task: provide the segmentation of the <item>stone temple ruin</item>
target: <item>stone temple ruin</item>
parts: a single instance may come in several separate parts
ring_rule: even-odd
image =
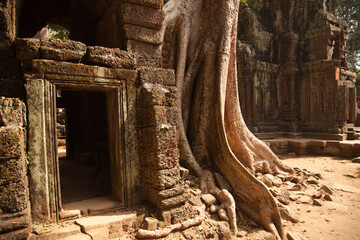
[[[334,17],[335,5],[334,1],[290,1],[285,4],[266,3],[260,4],[261,1],[249,1],[250,7],[244,6],[240,8],[238,37],[240,41],[238,45],[238,73],[241,105],[244,117],[248,127],[261,139],[290,138],[308,138],[326,140],[334,140],[359,139],[359,135],[352,128],[359,125],[360,116],[356,100],[356,74],[350,70],[351,66],[347,61],[347,23]],[[294,151],[299,154],[309,153],[334,155],[352,157],[359,154],[359,150],[351,144],[341,145],[337,143],[328,143],[328,147],[324,141],[283,142],[269,140],[268,142],[275,152]]]
[[[151,203],[150,207],[138,211],[138,216],[153,209],[166,221],[173,222],[176,215],[172,208],[185,205],[188,199],[184,191],[183,182],[188,172],[179,166],[175,73],[173,69],[175,51],[171,47],[175,39],[170,31],[165,33],[164,42],[160,33],[164,16],[162,0],[80,1],[2,0],[4,11],[0,13],[0,223],[0,239],[46,239],[33,233],[33,224],[49,222],[55,223],[117,209],[129,209]],[[346,63],[346,23],[334,17],[334,5],[331,0],[324,6],[321,1],[295,0],[265,4],[241,5],[239,16],[238,73],[242,111],[248,127],[263,139],[308,137],[322,139],[311,144],[267,141],[275,151],[294,151],[299,154],[309,152],[320,153],[329,146],[328,152],[352,157],[360,154],[359,144],[330,143],[322,140],[345,140],[351,128],[356,126],[360,119],[356,101],[355,75]],[[56,23],[70,29],[70,41],[31,38],[49,23]],[[107,238],[116,238],[126,227],[124,221],[119,225],[114,225]],[[123,215],[137,219],[135,214],[131,212]],[[81,234],[79,228],[71,234]],[[354,139],[358,133],[352,132]]]

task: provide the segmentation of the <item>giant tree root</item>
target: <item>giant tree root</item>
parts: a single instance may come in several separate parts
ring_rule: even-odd
[[[205,205],[204,205],[199,208],[199,214],[200,215],[195,218],[185,221],[181,223],[171,225],[168,227],[161,229],[153,230],[149,230],[139,229],[139,230],[136,235],[137,238],[160,238],[168,236],[171,232],[177,231],[180,230],[184,230],[193,226],[199,225],[200,224],[204,221],[205,217]]]
[[[235,197],[237,207],[258,223],[265,229],[271,232],[279,239],[285,239],[279,210],[275,200],[264,184],[260,182],[254,177],[254,173],[259,172],[265,173],[294,172],[292,168],[288,167],[279,160],[264,143],[257,139],[247,128],[241,114],[238,93],[236,63],[237,22],[239,1],[235,0],[168,0],[163,9],[165,16],[162,32],[162,39],[167,28],[173,29],[176,36],[174,40],[176,46],[172,50],[176,59],[175,66],[178,106],[178,122],[180,139],[179,144],[181,163],[186,163],[184,167],[189,167],[204,183],[205,189],[216,197],[227,211],[232,229],[236,231]],[[218,189],[214,183],[212,175],[203,170],[204,165],[206,169],[213,167],[220,172],[233,188],[232,196],[228,191]],[[164,232],[171,232],[174,226]]]
[[[278,201],[278,206],[282,219],[291,221],[293,223],[298,223],[299,221],[298,217],[295,216],[286,206],[279,202]]]
[[[207,171],[203,171],[203,173],[201,177],[201,184],[200,188],[203,193],[209,192],[211,194],[215,196],[215,197],[221,204],[220,208],[224,208],[226,211],[228,215],[230,226],[233,233],[235,234],[237,233],[236,214],[236,205],[235,201],[233,197],[229,191],[225,189],[220,190],[215,184],[215,181],[212,173],[211,172],[206,170]]]

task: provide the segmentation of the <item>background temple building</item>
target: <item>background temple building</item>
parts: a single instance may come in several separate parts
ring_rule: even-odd
[[[91,215],[111,209],[126,209],[148,202],[152,203],[165,221],[173,213],[168,209],[186,202],[181,181],[186,173],[179,165],[175,76],[173,70],[174,52],[170,46],[174,39],[171,32],[166,32],[163,44],[160,32],[164,16],[162,0],[65,0],[1,0],[4,9],[0,14],[0,239],[25,239],[32,233],[32,223],[57,222],[85,215]],[[358,117],[354,73],[350,71],[345,58],[346,23],[334,17],[334,5],[331,0],[323,6],[323,1],[309,0],[275,1],[258,0],[247,6],[241,5],[239,16],[238,73],[242,111],[249,128],[255,133],[292,132],[343,136],[349,126],[354,126]],[[70,30],[70,41],[31,38],[49,23],[58,24]],[[113,237],[125,228],[123,220],[108,236]],[[136,213],[128,212],[129,219],[136,219]],[[79,228],[71,234],[80,234]]]
[[[347,23],[335,17],[335,1],[312,1],[308,0],[300,1],[296,0],[286,1],[268,1],[249,1],[249,6],[242,5],[239,14],[238,43],[238,73],[241,105],[244,117],[249,128],[255,133],[276,132],[291,132],[308,133],[321,138],[328,137],[330,133],[336,135],[346,133],[349,127],[354,127],[358,117],[356,98],[356,74],[350,70],[346,57]],[[257,134],[261,137],[267,134]],[[346,139],[345,135],[341,138]]]

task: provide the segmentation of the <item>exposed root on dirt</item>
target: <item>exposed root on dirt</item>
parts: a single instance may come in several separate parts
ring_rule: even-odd
[[[228,190],[224,189],[220,190],[215,184],[215,180],[212,173],[209,171],[204,171],[202,176],[201,177],[200,188],[203,193],[209,193],[215,196],[216,199],[221,203],[220,207],[219,212],[221,208],[222,209],[225,209],[227,213],[228,223],[229,221],[231,229],[234,234],[238,233],[237,232],[236,215],[236,204],[234,199],[232,195]],[[224,216],[224,213],[220,214]]]
[[[184,230],[193,226],[199,225],[200,224],[204,221],[205,217],[205,205],[204,205],[199,208],[199,215],[194,218],[195,219],[190,219],[181,223],[171,225],[165,228],[161,229],[153,230],[149,230],[139,229],[136,235],[137,238],[160,238],[168,236],[171,233],[175,231]]]
[[[298,223],[299,221],[299,219],[293,215],[289,209],[284,205],[280,203],[278,203],[279,210],[281,215],[282,219],[291,221],[293,223]]]

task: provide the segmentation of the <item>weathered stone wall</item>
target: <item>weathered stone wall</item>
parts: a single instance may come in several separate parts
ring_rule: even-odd
[[[65,84],[91,84],[109,89],[108,83],[116,90],[118,95],[111,95],[111,101],[118,101],[123,112],[119,115],[121,124],[120,140],[112,139],[118,142],[123,141],[121,149],[116,149],[125,161],[122,166],[125,174],[117,177],[124,180],[122,201],[128,206],[140,204],[142,195],[144,201],[151,201],[160,209],[166,209],[185,201],[184,190],[179,184],[179,152],[177,148],[177,141],[175,97],[176,93],[173,71],[152,68],[162,66],[160,32],[164,15],[161,9],[163,4],[163,0],[145,0],[100,1],[94,0],[87,2],[85,8],[83,1],[74,1],[68,6],[53,2],[4,0],[4,13],[0,13],[0,96],[27,98],[28,115],[26,115],[24,102],[18,99],[2,98],[0,112],[0,170],[2,177],[0,184],[0,239],[25,239],[28,235],[30,222],[56,221],[58,208],[56,201],[56,180],[54,154],[52,143],[51,108],[54,86],[61,81]],[[100,46],[91,47],[81,42],[73,41],[47,40],[16,38],[16,34],[31,37],[48,22],[62,24],[70,30],[70,37]],[[145,84],[152,84],[166,95],[163,102],[153,106],[141,97],[146,88]],[[151,151],[147,159],[141,159],[142,167],[146,166],[148,171],[140,167],[139,150],[139,141],[143,147],[150,142],[157,146],[153,149],[145,148],[140,151]],[[13,122],[14,118],[29,119],[29,132],[25,134],[25,122]],[[138,75],[141,79],[141,89],[136,89]],[[28,158],[30,165],[26,164],[26,154],[32,155],[34,159]],[[148,178],[139,175],[151,173],[155,174]],[[144,132],[147,137],[145,139],[139,132]],[[27,154],[25,147],[28,142],[29,148]],[[138,116],[140,121],[141,131],[138,127]],[[31,212],[29,206],[29,198],[32,205]],[[144,111],[140,114],[136,114],[139,109]],[[25,97],[25,83],[27,92]],[[27,173],[29,167],[29,180]],[[28,180],[30,187],[28,191]]]
[[[18,99],[1,97],[0,100],[0,184],[0,239],[25,239],[28,235],[30,231],[30,220],[29,201],[27,175],[27,162],[30,159],[26,159],[26,111],[24,102]]]
[[[278,94],[277,83],[279,79],[279,65],[263,62],[249,62],[247,63],[239,62],[238,67],[238,72],[241,77],[242,81],[239,82],[239,87],[240,103],[242,107],[242,112],[245,120],[248,126],[252,131],[257,132],[261,129],[266,128],[270,131],[278,131],[279,125],[277,120],[279,116],[278,105],[280,96]],[[257,88],[257,92],[253,90]]]
[[[23,98],[24,94],[23,86],[22,82],[18,80],[18,65],[15,58],[15,49],[14,42],[16,35],[16,24],[15,26],[16,13],[15,0],[8,0],[0,2],[3,3],[4,12],[0,12],[0,96],[11,97],[19,97]]]
[[[80,42],[70,41],[27,39],[17,39],[16,43],[17,59],[23,63],[24,76],[27,80],[27,96],[29,107],[29,140],[34,139],[35,135],[47,135],[48,122],[43,126],[36,123],[33,118],[51,120],[45,106],[50,106],[48,102],[51,97],[51,84],[58,81],[65,83],[74,84],[80,82],[84,84],[88,82],[106,86],[106,81],[110,83],[119,83],[126,78],[126,92],[121,94],[125,97],[122,101],[125,107],[123,115],[125,143],[125,161],[124,166],[126,186],[125,193],[129,206],[139,204],[141,195],[143,201],[150,201],[166,215],[166,211],[185,202],[186,200],[180,178],[177,121],[176,87],[174,71],[142,66],[142,55],[138,53],[128,52],[116,48],[94,47],[88,47]],[[44,194],[51,197],[51,187],[47,190],[45,184],[40,190],[36,187],[42,181],[49,181],[49,186],[54,185],[54,180],[40,179],[44,178],[30,173],[31,198],[33,203],[32,214],[34,219],[45,220],[54,214],[52,206],[53,199],[38,196]],[[43,152],[35,153],[52,162],[51,153],[45,153],[49,143],[47,139],[40,139],[34,142],[42,144]],[[37,163],[31,163],[29,168],[40,172],[49,167],[37,156]],[[29,154],[31,155],[35,149],[29,144]],[[35,103],[39,100],[43,101],[37,108]],[[50,178],[55,178],[50,173],[54,170],[48,169]],[[41,117],[35,117],[40,112],[45,115]],[[136,87],[137,80],[140,85],[137,89]],[[37,125],[42,126],[42,130],[37,128]],[[43,94],[49,90],[49,94]],[[42,88],[37,90],[36,86]]]
[[[238,42],[238,72],[240,97],[242,110],[247,124],[253,132],[274,132],[278,131],[295,132],[320,132],[337,134],[344,132],[347,123],[355,123],[357,115],[354,91],[355,75],[349,71],[345,56],[347,29],[345,22],[334,17],[335,7],[334,1],[318,1],[294,0],[292,1],[251,1],[247,4],[241,4],[239,13]]]
[[[70,33],[70,39],[80,41],[86,45],[110,47],[132,52],[137,52],[142,54],[142,65],[156,65],[161,68],[161,48],[160,31],[164,15],[162,10],[163,0],[148,0],[144,1],[128,0],[90,0],[86,2],[79,0],[74,0],[69,4],[60,1],[34,0],[25,1],[20,8],[21,13],[18,17],[19,19],[18,36],[22,38],[28,38],[33,36],[48,23],[59,24],[67,28]]]
[[[355,123],[355,113],[356,109],[355,100],[355,95],[353,95],[353,101],[350,96],[350,90],[355,94],[355,74],[347,71],[341,70],[340,65],[340,61],[315,61],[302,64],[301,99],[301,128],[305,131],[311,131],[317,128],[317,132],[334,133],[343,133],[343,129],[346,125],[347,122]]]
[[[347,33],[347,26],[346,22],[339,20],[325,9],[320,9],[315,15],[309,29],[304,36],[304,63],[300,63],[301,75],[301,129],[304,131],[313,131],[331,133],[344,133],[347,123],[356,123],[356,110],[357,108],[355,83],[356,77],[355,73],[351,72],[345,56]]]
[[[15,58],[15,47],[14,43],[16,32],[16,28],[15,24],[16,14],[15,0],[2,0],[4,11],[0,13],[0,239],[26,239],[30,231],[30,219],[29,196],[27,176],[26,141],[26,108],[23,101],[24,93],[23,83],[18,78],[18,64]]]
[[[52,113],[55,102],[53,102],[56,87],[66,86],[73,89],[90,88],[99,91],[112,92],[107,95],[109,108],[114,110],[110,113],[111,119],[109,126],[112,132],[119,132],[110,136],[110,148],[112,152],[111,157],[120,156],[122,162],[114,164],[121,167],[112,178],[117,180],[112,184],[118,194],[118,199],[128,206],[140,204],[141,199],[138,193],[141,189],[138,141],[138,134],[136,110],[136,88],[138,61],[140,54],[126,52],[117,48],[113,49],[101,47],[88,47],[81,42],[72,41],[25,39],[16,39],[17,59],[22,62],[24,74],[26,81],[29,127],[28,142],[28,154],[34,158],[29,166],[30,172],[30,197],[32,204],[32,219],[41,222],[57,218],[58,205],[55,188],[57,189],[56,167],[54,148],[55,143],[52,129],[55,124]]]
[[[143,194],[143,199],[148,200],[153,203],[160,209],[166,209],[177,206],[186,201],[184,194],[184,189],[180,182],[179,156],[177,122],[178,113],[176,101],[176,97],[175,76],[173,70],[156,69],[142,68],[139,73],[141,85],[138,94],[138,112],[140,131],[140,153],[142,174]]]
[[[164,17],[164,14],[161,8],[162,8],[163,1],[159,0],[144,1],[130,0],[125,0],[121,1],[113,1],[99,21],[97,25],[96,44],[99,45],[109,47],[119,47],[130,52],[142,53],[143,62],[142,60],[143,65],[147,65],[147,62],[151,62],[158,67],[161,67],[161,46],[160,31]]]

